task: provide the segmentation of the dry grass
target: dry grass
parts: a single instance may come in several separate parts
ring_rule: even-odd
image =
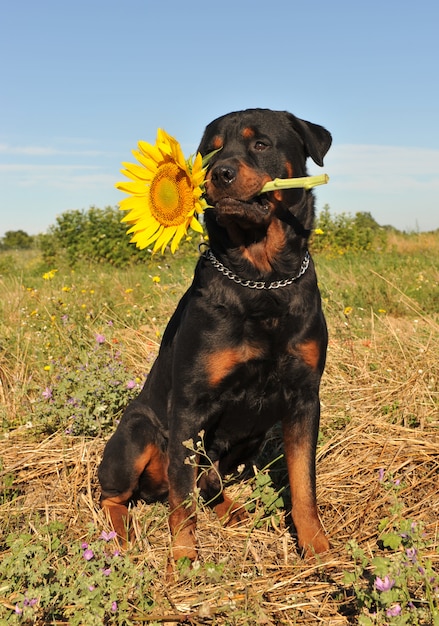
[[[393,249],[400,254],[409,254],[418,253],[420,249],[429,250],[439,252],[439,243],[438,232],[422,232],[415,234],[405,235],[399,232],[395,231],[393,232],[389,232],[387,236],[387,244],[390,249]]]
[[[201,562],[225,563],[225,569],[218,583],[199,578],[170,581],[165,575],[170,547],[165,505],[139,505],[133,509],[133,522],[138,540],[132,558],[157,572],[152,586],[156,606],[150,616],[138,616],[138,622],[210,624],[338,624],[357,623],[349,590],[343,583],[343,572],[351,569],[352,564],[345,549],[346,542],[353,538],[369,553],[376,551],[379,520],[389,515],[390,497],[377,478],[380,468],[402,480],[401,498],[405,504],[404,516],[424,523],[428,538],[432,540],[431,559],[438,568],[439,470],[438,385],[438,326],[432,317],[398,319],[373,315],[364,323],[360,338],[352,319],[331,319],[332,334],[322,392],[322,436],[318,454],[318,499],[323,523],[331,538],[332,550],[319,561],[305,561],[300,558],[284,518],[271,530],[253,528],[251,519],[238,529],[223,528],[209,511],[200,510],[198,536]],[[107,528],[107,523],[97,505],[96,469],[105,442],[98,440],[77,440],[58,434],[37,442],[30,440],[23,426],[0,440],[1,476],[13,475],[17,496],[0,507],[0,513],[5,533],[20,526],[25,531],[39,532],[34,520],[38,514],[43,520],[62,520],[67,524],[66,542],[80,541],[91,522],[99,529]],[[134,344],[142,340],[134,333],[130,340]]]

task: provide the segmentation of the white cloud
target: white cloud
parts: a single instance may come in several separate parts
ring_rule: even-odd
[[[404,147],[342,144],[334,146],[328,154],[325,163],[325,170],[330,176],[332,185],[342,188],[385,192],[423,187],[437,190],[439,186],[439,150]]]
[[[326,171],[330,178],[329,184],[316,189],[317,205],[321,209],[325,203],[335,212],[345,212],[351,214],[358,212],[370,212],[379,223],[392,225],[403,230],[432,230],[439,227],[439,150],[407,147],[368,145],[334,144],[326,158],[323,170],[309,162],[309,169],[311,173]]]
[[[78,186],[95,187],[109,186],[110,188],[114,187],[115,181],[115,177],[108,173],[101,166],[67,165],[46,165],[24,164],[0,164],[0,185],[4,188],[8,185],[14,185],[18,188],[26,188],[33,187],[38,188],[39,195],[44,194],[44,188],[48,189],[52,188],[70,190],[78,188]]]
[[[60,156],[82,156],[91,157],[102,156],[105,152],[93,150],[84,150],[80,151],[74,150],[63,150],[49,146],[26,145],[20,146],[14,146],[4,143],[0,143],[0,154],[6,155],[17,156],[43,157]]]
[[[50,174],[50,172],[54,171],[58,172],[63,171],[86,170],[100,169],[100,166],[69,165],[49,165],[27,164],[14,164],[10,163],[8,164],[0,164],[0,172],[26,172],[30,173],[34,172],[38,172]]]

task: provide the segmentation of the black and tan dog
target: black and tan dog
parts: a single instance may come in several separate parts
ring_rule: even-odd
[[[210,162],[206,182],[206,198],[211,208],[204,213],[210,248],[198,261],[193,282],[180,302],[165,331],[159,354],[140,395],[128,406],[114,435],[107,443],[98,473],[102,489],[101,504],[109,512],[114,527],[120,536],[126,536],[129,501],[135,497],[150,501],[168,497],[170,509],[169,524],[173,539],[173,558],[196,559],[196,520],[194,494],[197,484],[205,498],[211,502],[220,517],[235,522],[243,510],[223,493],[221,477],[255,456],[269,428],[281,421],[292,499],[292,516],[301,550],[320,553],[330,547],[318,517],[315,490],[315,455],[320,413],[319,385],[325,362],[327,334],[313,262],[306,247],[314,221],[313,192],[301,189],[278,191],[258,195],[263,185],[270,179],[305,176],[307,156],[321,166],[332,137],[323,127],[302,120],[286,112],[256,109],[228,114],[207,125],[199,150],[203,155],[218,150]],[[212,463],[210,471],[201,471],[194,462],[187,461],[191,453],[183,442],[196,441],[204,430],[203,447]]]

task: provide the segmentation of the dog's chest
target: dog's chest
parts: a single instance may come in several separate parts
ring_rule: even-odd
[[[226,387],[233,387],[235,391],[239,388],[256,390],[265,392],[272,387],[277,390],[291,378],[292,370],[296,368],[300,360],[294,348],[294,333],[292,333],[291,324],[284,318],[273,316],[261,316],[251,315],[229,327],[228,332],[224,332],[213,350],[207,355],[205,366],[208,383],[211,388]]]

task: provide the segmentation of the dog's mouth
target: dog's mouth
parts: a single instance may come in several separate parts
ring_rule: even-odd
[[[268,194],[262,194],[250,199],[243,200],[226,195],[210,205],[210,209],[214,212],[217,220],[221,225],[231,221],[239,222],[243,226],[262,226],[270,223],[274,208],[273,204],[269,201]]]

